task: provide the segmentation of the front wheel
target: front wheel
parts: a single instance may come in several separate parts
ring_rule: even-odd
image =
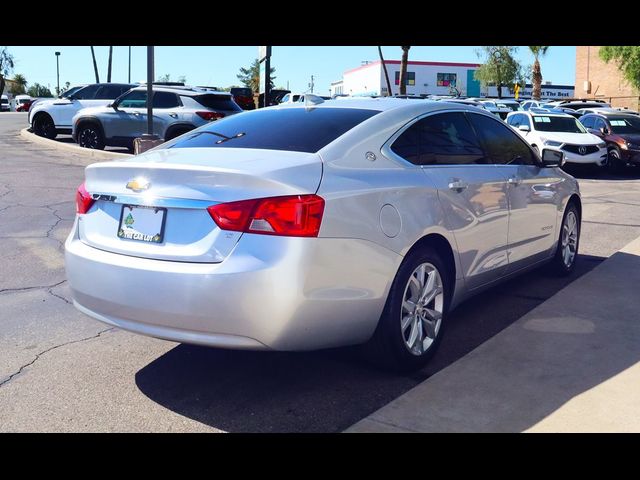
[[[580,235],[580,217],[578,209],[574,203],[570,203],[567,208],[564,215],[561,227],[557,249],[551,265],[554,272],[559,275],[563,276],[568,275],[573,271],[577,259]]]
[[[614,148],[610,149],[608,153],[608,163],[609,169],[613,172],[617,173],[621,172],[624,166],[622,160],[620,152],[615,146]]]
[[[52,118],[47,114],[39,114],[34,118],[33,123],[33,130],[36,135],[46,138],[51,139],[55,139],[57,135],[55,125]]]
[[[80,127],[77,136],[78,140],[78,144],[82,147],[92,149],[97,149],[102,150],[105,148],[105,144],[104,137],[99,127],[93,124],[87,124]]]
[[[410,254],[402,264],[392,285],[385,307],[374,335],[364,349],[371,360],[386,367],[401,371],[413,370],[423,367],[434,354],[442,338],[445,317],[449,301],[449,274],[442,259],[435,251],[427,247]]]

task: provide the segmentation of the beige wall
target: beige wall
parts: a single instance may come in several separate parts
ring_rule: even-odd
[[[639,92],[631,87],[620,72],[615,62],[605,63],[599,56],[599,46],[576,46],[576,69],[575,92],[576,98],[600,98],[606,101],[610,100],[613,107],[625,107],[636,110],[640,107],[638,99]],[[590,81],[591,90],[588,94],[584,87],[584,81]],[[632,98],[614,98],[616,97],[634,97]]]

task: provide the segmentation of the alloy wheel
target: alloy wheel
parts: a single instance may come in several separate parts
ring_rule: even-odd
[[[561,242],[562,254],[562,259],[564,264],[567,268],[571,267],[575,259],[577,249],[578,233],[578,224],[576,216],[573,211],[569,211],[565,219],[562,229],[562,238]]]
[[[79,137],[79,145],[83,147],[92,149],[96,149],[99,142],[99,138],[98,133],[95,129],[89,127],[82,130]]]
[[[442,278],[437,268],[432,264],[427,262],[418,266],[410,276],[404,290],[402,307],[400,315],[401,331],[405,346],[413,355],[421,356],[429,349],[436,339],[441,326],[444,306],[444,291]]]

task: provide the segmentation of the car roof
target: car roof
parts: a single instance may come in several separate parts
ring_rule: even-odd
[[[155,92],[163,92],[176,93],[182,96],[195,96],[207,94],[208,95],[212,95],[231,96],[230,92],[218,91],[204,89],[196,87],[167,86],[163,86],[153,85],[152,89],[154,93]],[[147,85],[141,85],[131,89],[137,91],[147,91]]]
[[[538,109],[530,109],[532,110],[514,111],[507,115],[510,116],[518,114],[533,115],[540,115],[554,117],[566,117],[575,118],[570,115],[562,112],[553,112],[548,110]]]
[[[639,116],[637,115],[632,113],[628,113],[624,111],[597,111],[592,112],[587,112],[584,116],[590,115],[594,115],[604,117],[633,117],[637,118]]]

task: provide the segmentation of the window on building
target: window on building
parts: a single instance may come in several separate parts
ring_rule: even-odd
[[[437,73],[437,86],[446,87],[455,87],[457,82],[457,74],[453,73]]]
[[[406,85],[411,86],[415,86],[415,72],[407,72]],[[396,70],[395,75],[395,85],[399,85],[400,83],[400,72]]]

